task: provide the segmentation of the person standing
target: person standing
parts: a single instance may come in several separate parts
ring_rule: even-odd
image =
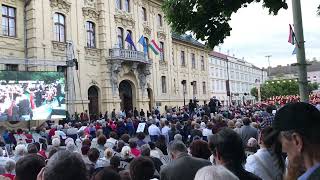
[[[239,134],[243,142],[243,145],[246,146],[247,144],[249,139],[252,138],[259,139],[257,138],[258,136],[258,132],[256,128],[250,126],[251,121],[250,120],[249,118],[245,117],[244,119],[243,117],[243,122],[244,126],[241,127]]]
[[[139,116],[139,113],[137,109],[136,110],[136,106],[134,109],[134,116],[135,118]]]
[[[116,118],[116,113],[114,108],[111,114],[112,121],[113,120],[117,119]]]
[[[148,132],[150,136],[151,142],[156,142],[161,134],[161,132],[159,128],[159,127],[156,126],[156,122],[153,120],[152,119],[152,123],[148,128]]]
[[[180,141],[172,141],[169,145],[168,149],[173,160],[173,161],[162,168],[160,172],[160,179],[163,180],[194,180],[194,178],[198,170],[205,166],[208,166],[212,164],[209,161],[198,158],[192,157],[188,154],[187,149],[184,143]]]
[[[143,117],[141,118],[145,117],[145,113],[143,109],[141,109],[140,113],[140,117]]]
[[[298,102],[296,103],[288,104],[278,110],[275,116],[272,126],[276,131],[273,133],[278,133],[282,146],[282,151],[287,153],[288,164],[287,169],[287,173],[285,176],[285,180],[293,179],[304,180],[316,180],[320,179],[320,158],[319,154],[320,150],[320,112],[317,108],[310,104],[303,102]]]

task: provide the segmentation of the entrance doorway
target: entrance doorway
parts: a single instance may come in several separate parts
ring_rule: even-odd
[[[91,86],[88,90],[89,109],[90,116],[95,115],[99,115],[99,95],[98,88],[95,86]]]
[[[133,91],[131,83],[127,80],[123,80],[119,85],[119,94],[121,101],[120,105],[121,109],[121,110],[125,110],[126,113],[133,110]]]

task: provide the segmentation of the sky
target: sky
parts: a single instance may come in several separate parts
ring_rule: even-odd
[[[268,61],[266,57],[267,55],[271,55],[270,60],[270,64],[273,68],[278,65],[285,65],[297,62],[296,61],[296,56],[292,54],[294,46],[288,43],[289,28],[289,24],[293,24],[292,7],[291,5],[292,1],[288,0],[288,10],[280,10],[277,16],[268,15],[268,9],[262,7],[260,3],[251,4],[246,8],[241,9],[231,17],[230,25],[232,28],[231,35],[225,39],[224,43],[214,49],[217,51],[225,54],[234,55],[238,58],[243,58],[247,61],[259,67],[268,67]],[[302,16],[304,32],[306,59],[311,59],[315,56],[320,61],[320,16],[318,16],[316,12],[320,2],[319,0],[301,0]]]

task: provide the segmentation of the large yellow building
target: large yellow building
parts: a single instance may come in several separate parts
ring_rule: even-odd
[[[106,111],[134,108],[148,110],[158,106],[163,110],[165,106],[182,106],[184,101],[196,97],[202,102],[208,99],[208,52],[203,45],[194,40],[189,36],[172,34],[170,26],[164,21],[164,15],[161,9],[161,0],[29,0],[0,0],[0,20],[2,24],[0,28],[0,65],[2,70],[37,71],[56,71],[65,65],[72,49],[68,45],[72,44],[74,57],[79,63],[79,69],[67,74],[75,78],[73,85],[75,90],[73,102],[68,102],[70,111],[82,112],[87,109],[93,114]],[[142,34],[147,43],[155,42],[164,51],[157,55],[149,49],[147,55],[144,54],[142,45],[138,43]],[[138,51],[124,40],[129,32]],[[29,62],[43,62],[41,66],[36,66]],[[70,110],[70,104],[75,104],[74,109]]]

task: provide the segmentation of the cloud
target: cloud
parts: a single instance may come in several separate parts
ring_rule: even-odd
[[[296,57],[292,55],[294,47],[287,42],[289,29],[288,25],[293,23],[291,1],[287,1],[289,6],[287,10],[280,10],[279,14],[276,16],[269,15],[267,9],[262,8],[261,3],[250,4],[247,8],[240,9],[237,13],[233,15],[230,24],[233,29],[230,36],[226,38],[225,43],[221,45],[222,52],[226,53],[229,49],[230,55],[236,54],[234,55],[239,58],[244,57],[246,61],[248,61],[260,67],[267,67],[268,65],[265,55],[273,55],[270,59],[271,63],[271,66],[284,65],[296,62]],[[308,0],[303,2],[302,7],[302,11],[304,30],[306,57],[307,59],[311,59],[314,57],[320,58],[320,17],[316,15],[316,11],[319,4],[319,0]]]

